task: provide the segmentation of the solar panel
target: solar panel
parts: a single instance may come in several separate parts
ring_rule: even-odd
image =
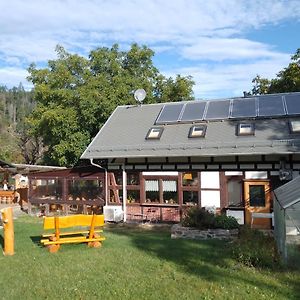
[[[233,105],[231,115],[230,117],[233,118],[254,117],[256,117],[256,111],[255,98],[242,98],[240,99],[234,99],[233,101]]]
[[[205,119],[209,120],[210,119],[227,119],[229,118],[229,114],[230,100],[225,100],[227,101],[208,101],[208,107]]]
[[[285,99],[287,108],[287,111],[288,115],[300,114],[300,93],[295,94],[285,95]]]
[[[283,103],[282,96],[280,95],[277,95],[273,96],[259,96],[258,99],[258,116],[270,116],[285,115],[284,105]]]
[[[171,123],[177,122],[179,118],[181,111],[184,105],[185,104],[171,104],[169,105],[164,105],[156,121],[156,124],[160,124]]]
[[[180,120],[180,121],[185,122],[201,120],[203,120],[203,116],[205,108],[207,102],[203,101],[199,101],[197,102],[187,103],[185,106],[182,116]]]

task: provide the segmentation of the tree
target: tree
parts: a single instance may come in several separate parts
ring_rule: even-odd
[[[276,78],[269,80],[265,78],[261,78],[258,74],[252,81],[254,85],[251,93],[255,95],[258,94],[282,93],[284,92],[300,92],[300,47],[292,57],[291,55],[291,63],[285,68],[278,73]]]
[[[255,95],[266,94],[268,93],[270,86],[270,80],[269,80],[265,78],[261,78],[258,74],[252,81],[253,85],[254,84],[252,89],[252,93],[249,93]]]
[[[20,162],[24,162],[28,163],[27,159],[24,151],[22,151],[22,147],[19,147],[22,141],[23,137],[20,133],[20,128],[25,127],[25,120],[26,116],[31,112],[34,106],[34,102],[32,101],[31,92],[26,92],[21,84],[18,85],[20,86],[9,89],[3,86],[0,86],[0,139],[1,143],[0,152],[0,158],[9,161]],[[27,144],[31,142],[28,140]],[[29,161],[33,164],[32,160]]]
[[[118,45],[114,45],[110,48],[104,47],[91,51],[87,59],[76,54],[70,54],[61,46],[56,47],[57,59],[49,61],[46,68],[38,69],[33,63],[28,70],[30,74],[29,79],[34,85],[34,98],[37,103],[36,107],[28,120],[33,136],[41,136],[46,149],[44,159],[46,163],[68,166],[75,165],[88,144],[118,105],[136,104],[132,92],[139,88],[144,88],[148,95],[143,103],[150,103],[187,100],[193,99],[192,87],[194,83],[191,78],[178,75],[175,79],[163,76],[153,64],[152,58],[155,52],[145,46],[140,47],[134,43],[128,51],[120,51]]]
[[[40,160],[42,159],[43,154],[45,150],[43,146],[42,138],[39,136],[35,135],[31,132],[31,128],[29,127],[27,122],[25,121],[18,124],[17,132],[18,142],[18,146],[25,163],[34,165],[35,164]]]

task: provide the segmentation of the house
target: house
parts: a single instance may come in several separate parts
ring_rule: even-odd
[[[166,220],[168,215],[173,220],[179,220],[185,209],[194,204],[223,211],[238,218],[239,222],[267,228],[271,226],[271,220],[262,218],[252,219],[252,213],[271,213],[273,204],[271,191],[291,179],[299,175],[300,165],[300,93],[277,94],[203,101],[194,101],[117,107],[105,124],[84,152],[81,157],[107,170],[107,192],[106,201],[107,205],[120,205],[123,198],[128,200],[122,203],[126,218],[133,215],[149,216],[154,214],[159,220]]]

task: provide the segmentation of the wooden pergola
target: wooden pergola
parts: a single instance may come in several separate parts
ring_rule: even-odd
[[[28,175],[29,181],[28,208],[28,213],[32,215],[32,210],[33,206],[39,206],[47,216],[51,212],[61,211],[65,214],[74,212],[77,213],[82,213],[101,212],[105,202],[105,173],[98,168],[91,166],[86,167],[76,167],[71,169],[57,170],[43,172],[31,173]]]

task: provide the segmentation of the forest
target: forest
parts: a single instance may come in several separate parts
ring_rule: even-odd
[[[21,83],[19,86],[9,89],[4,86],[0,86],[0,141],[1,145],[0,150],[0,159],[8,162],[23,163],[25,162],[31,164],[36,162],[41,156],[32,159],[31,155],[34,153],[34,139],[29,135],[28,130],[25,130],[26,126],[26,118],[33,110],[36,104],[33,95],[33,91],[25,91]]]
[[[32,164],[43,164],[63,166],[73,166],[77,164],[80,156],[115,108],[119,105],[126,105],[135,104],[132,92],[138,88],[144,88],[148,94],[144,103],[168,102],[194,99],[193,90],[194,82],[190,76],[165,77],[154,65],[152,60],[154,53],[149,47],[133,44],[128,51],[121,51],[116,43],[110,48],[104,47],[92,50],[87,58],[74,54],[69,53],[61,46],[56,47],[57,59],[48,61],[47,67],[39,68],[33,64],[28,67],[29,76],[28,80],[32,82],[34,88],[30,91],[25,91],[21,83],[18,87],[8,88],[0,85],[0,159],[8,162]],[[252,81],[253,88],[247,93],[251,95],[300,91],[300,47],[291,58],[291,62],[272,79],[263,78],[258,74]]]

